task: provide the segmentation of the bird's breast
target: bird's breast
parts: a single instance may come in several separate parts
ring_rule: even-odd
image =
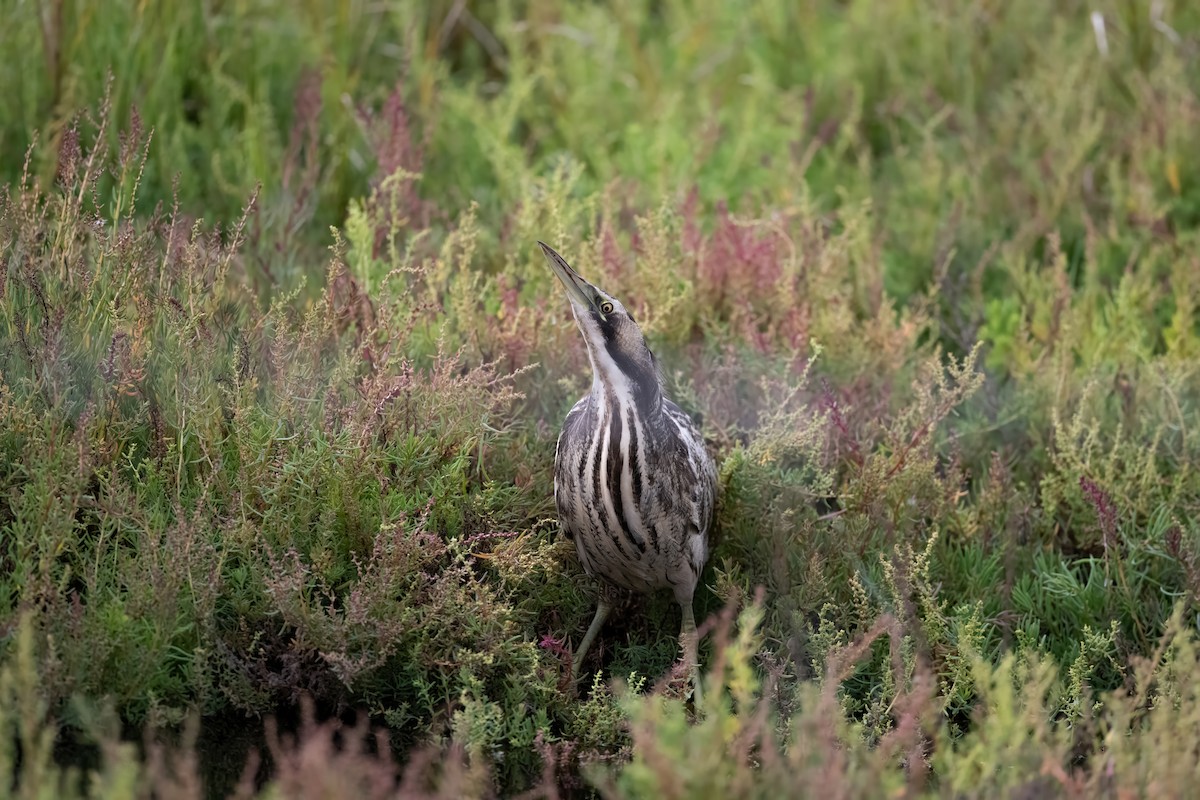
[[[555,469],[555,498],[562,528],[573,541],[586,572],[637,592],[695,582],[707,558],[707,536],[715,487],[715,469],[703,469],[705,461],[712,464],[697,430],[684,412],[665,403],[659,414],[646,415],[631,398],[592,394],[582,399],[567,416],[557,447]],[[714,479],[712,487],[703,485],[709,472]]]

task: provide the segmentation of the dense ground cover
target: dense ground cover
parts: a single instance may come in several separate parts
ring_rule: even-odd
[[[908,2],[904,0],[528,2],[107,4],[16,1],[0,12],[0,80],[0,462],[0,773],[0,796],[194,796],[231,791],[279,796],[765,796],[1182,796],[1200,779],[1200,321],[1200,8],[1185,2]],[[721,469],[716,549],[696,609],[708,622],[706,715],[691,719],[672,668],[679,614],[669,597],[631,598],[588,656],[592,680],[577,699],[567,689],[568,649],[589,622],[594,593],[554,523],[550,473],[559,421],[591,379],[566,303],[534,244],[542,238],[635,311],[664,365],[671,395],[701,419]]]

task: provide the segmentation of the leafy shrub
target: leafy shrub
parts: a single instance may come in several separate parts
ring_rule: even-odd
[[[811,3],[569,4],[326,4],[267,4],[91,13],[62,2],[5,8],[0,41],[41,61],[0,65],[3,194],[0,200],[0,671],[4,672],[1,764],[23,794],[216,793],[192,719],[203,733],[238,715],[280,717],[237,792],[497,795],[766,793],[993,795],[1181,794],[1194,778],[1196,645],[1189,624],[1200,596],[1196,263],[1196,11],[1189,5]],[[669,393],[701,421],[721,466],[722,504],[696,610],[706,619],[707,708],[684,708],[670,597],[630,598],[600,636],[578,696],[568,686],[569,650],[586,626],[595,594],[556,528],[549,488],[557,425],[591,378],[566,302],[532,243],[546,239],[633,310],[663,363]],[[54,738],[92,740],[91,778],[54,764]],[[149,731],[142,751],[120,739],[118,726]]]

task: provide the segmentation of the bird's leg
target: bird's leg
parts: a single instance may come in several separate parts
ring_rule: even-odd
[[[698,638],[692,606],[690,599],[686,602],[681,602],[682,620],[680,635],[680,642],[694,689],[693,699],[695,711],[700,711],[703,705],[702,692],[698,661]]]
[[[576,650],[572,665],[572,683],[578,680],[583,660],[612,609],[610,602],[601,594],[597,604],[596,612],[583,639]]]

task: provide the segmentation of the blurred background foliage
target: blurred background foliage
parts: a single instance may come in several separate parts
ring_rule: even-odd
[[[98,3],[10,0],[0,12],[0,110],[0,694],[20,712],[0,717],[0,762],[24,797],[40,793],[335,793],[703,795],[716,789],[771,796],[801,787],[869,797],[880,789],[958,796],[1070,796],[1190,790],[1200,729],[1194,650],[1200,570],[1200,256],[1200,9],[1187,2],[663,1]],[[588,660],[595,679],[575,699],[565,685],[569,649],[585,628],[594,594],[552,518],[551,467],[559,421],[591,379],[566,303],[532,244],[542,238],[633,310],[665,366],[671,395],[700,418],[722,469],[716,545],[697,610],[714,624],[704,651],[715,703],[690,725],[672,668],[677,625],[669,598],[631,598]],[[336,725],[358,711],[388,734],[390,746]],[[149,730],[140,750],[120,738]]]

